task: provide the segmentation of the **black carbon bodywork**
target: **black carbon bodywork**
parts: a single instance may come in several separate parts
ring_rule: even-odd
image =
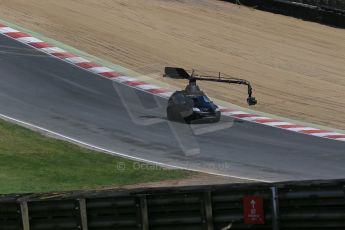
[[[216,122],[220,121],[221,113],[219,110],[218,106],[208,99],[207,95],[203,92],[199,90],[195,91],[184,90],[182,91],[177,91],[170,97],[168,101],[167,112],[167,118],[170,120],[180,121],[188,123],[197,122]]]

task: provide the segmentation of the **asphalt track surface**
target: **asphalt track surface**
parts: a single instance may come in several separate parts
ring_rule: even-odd
[[[156,162],[183,167],[246,178],[268,181],[341,178],[345,178],[345,143],[306,135],[239,120],[223,117],[219,124],[199,124],[192,126],[167,121],[165,117],[166,100],[98,76],[45,54],[4,36],[0,36],[0,113],[13,118],[18,119],[105,149]]]

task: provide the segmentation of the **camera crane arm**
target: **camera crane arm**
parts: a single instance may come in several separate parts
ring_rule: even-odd
[[[233,84],[246,85],[248,89],[248,97],[252,97],[252,88],[250,82],[246,80],[242,79],[223,79],[212,77],[206,76],[208,77],[198,76],[196,77],[192,77],[189,79],[190,81],[194,79],[197,80],[202,81],[219,82]]]
[[[177,79],[185,79],[189,80],[189,84],[196,84],[196,81],[204,81],[217,82],[233,84],[246,85],[248,89],[248,96],[247,101],[248,105],[255,105],[257,104],[257,100],[252,95],[252,87],[249,81],[243,79],[229,78],[222,78],[219,73],[218,77],[210,76],[195,75],[193,70],[191,75],[188,74],[184,69],[180,68],[169,67],[165,67],[165,74],[162,76],[166,76]]]

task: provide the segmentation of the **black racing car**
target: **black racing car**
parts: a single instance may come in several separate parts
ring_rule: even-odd
[[[233,78],[232,77],[228,78],[224,77],[219,73],[217,77],[210,76],[206,75],[196,75],[193,69],[192,74],[186,73],[188,72],[181,68],[171,67],[165,67],[165,72],[163,76],[172,78],[177,79],[185,79],[189,80],[189,83],[184,90],[174,92],[171,96],[168,101],[167,112],[167,116],[168,120],[183,121],[187,123],[194,121],[202,120],[212,122],[219,122],[221,115],[221,113],[217,105],[211,101],[203,91],[201,91],[199,87],[196,83],[197,80],[227,83],[232,84],[236,84],[247,85],[248,89],[248,96],[247,101],[248,105],[253,105],[257,104],[255,97],[252,97],[252,88],[249,82],[245,80],[241,79]]]
[[[212,122],[217,122],[220,120],[221,114],[217,105],[212,101],[201,91],[192,93],[188,91],[184,90],[182,91],[176,91],[170,98],[168,102],[167,111],[167,117],[169,120],[182,121],[189,123],[193,121],[203,121],[201,120]]]

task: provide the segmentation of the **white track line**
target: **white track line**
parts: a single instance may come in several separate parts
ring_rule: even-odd
[[[8,120],[42,132],[42,131],[49,134],[60,138],[89,148],[110,154],[112,155],[119,156],[129,159],[157,165],[168,168],[173,168],[177,169],[186,170],[205,173],[218,176],[229,177],[237,179],[247,180],[260,182],[271,183],[274,181],[263,180],[254,178],[243,177],[224,174],[219,173],[209,172],[206,170],[200,170],[187,168],[185,167],[172,165],[159,162],[155,161],[147,160],[142,158],[136,157],[131,156],[126,154],[117,152],[90,144],[74,138],[58,133],[42,127],[8,116],[0,113],[0,117],[4,119],[4,120]]]

